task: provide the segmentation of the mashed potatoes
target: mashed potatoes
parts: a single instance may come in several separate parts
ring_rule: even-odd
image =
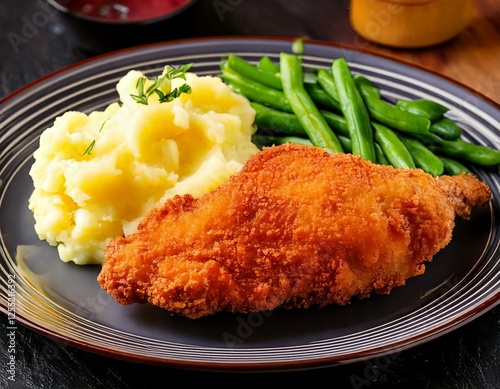
[[[137,80],[144,75],[137,71],[131,71],[118,83],[117,88],[121,103],[112,104],[103,111],[93,112],[88,115],[80,112],[68,112],[56,119],[54,125],[41,134],[39,147],[34,154],[35,161],[30,172],[35,188],[28,204],[36,220],[35,229],[40,238],[57,247],[61,259],[79,264],[102,264],[105,246],[112,237],[130,234],[147,212],[175,195],[188,193],[198,197],[216,188],[241,168],[247,159],[258,150],[251,140],[255,112],[244,97],[236,94],[217,77],[199,77],[191,73],[186,73],[186,80],[172,79],[172,89],[186,82],[192,89],[191,94],[184,94],[170,102],[159,103],[157,95],[152,94],[147,105],[136,102],[131,95],[136,93]],[[153,82],[148,80],[146,87]]]

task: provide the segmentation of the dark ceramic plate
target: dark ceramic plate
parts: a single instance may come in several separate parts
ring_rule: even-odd
[[[424,275],[409,280],[406,286],[395,289],[390,295],[377,295],[365,300],[357,300],[345,307],[332,306],[323,309],[285,310],[239,315],[224,313],[197,320],[173,317],[157,307],[143,305],[121,306],[101,290],[96,280],[99,268],[94,266],[81,267],[60,261],[54,248],[39,240],[34,230],[34,220],[26,204],[33,188],[28,174],[40,133],[54,122],[55,117],[68,110],[91,111],[101,109],[117,99],[115,84],[129,69],[139,69],[150,75],[158,75],[166,64],[178,65],[193,62],[193,71],[201,75],[216,74],[221,60],[232,51],[254,62],[265,54],[276,60],[281,51],[291,51],[292,39],[225,38],[172,42],[117,52],[81,63],[48,76],[14,93],[2,101],[0,107],[0,222],[1,310],[8,313],[8,298],[15,292],[16,321],[38,332],[90,351],[135,361],[181,367],[221,370],[274,370],[301,369],[345,363],[399,351],[435,338],[468,322],[496,305],[500,297],[499,228],[500,182],[498,171],[473,170],[492,188],[493,199],[488,206],[475,211],[470,221],[458,220],[452,242],[436,256]],[[430,97],[450,108],[449,115],[463,125],[465,140],[500,149],[500,111],[498,107],[461,86],[417,68],[367,53],[318,42],[307,42],[304,60],[305,66],[329,67],[333,59],[343,55],[354,71],[365,74],[382,89],[385,99]]]

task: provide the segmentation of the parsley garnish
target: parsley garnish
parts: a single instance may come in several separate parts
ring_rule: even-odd
[[[194,65],[191,63],[175,68],[171,65],[167,65],[162,76],[154,80],[150,80],[146,77],[140,77],[137,81],[136,86],[137,94],[131,94],[131,97],[137,102],[141,104],[147,105],[149,96],[155,93],[159,98],[159,103],[169,102],[178,97],[183,93],[191,93],[191,86],[184,84],[165,94],[161,89],[161,87],[167,87],[164,89],[170,89],[170,82],[172,79],[179,78],[186,79],[186,72]],[[153,83],[145,90],[146,81],[153,81]]]

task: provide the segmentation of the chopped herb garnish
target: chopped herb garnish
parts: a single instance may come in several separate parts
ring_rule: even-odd
[[[165,67],[164,74],[160,77],[154,80],[150,80],[146,77],[140,77],[137,81],[136,86],[137,94],[131,94],[131,97],[137,102],[141,104],[147,105],[149,96],[155,93],[159,98],[160,103],[172,101],[174,98],[178,97],[183,93],[191,93],[191,88],[186,84],[184,84],[180,87],[173,90],[168,93],[164,93],[161,89],[162,86],[167,86],[166,89],[170,89],[170,82],[172,79],[179,78],[186,79],[186,73],[191,68],[193,64],[182,65],[178,68],[168,65]],[[144,91],[146,81],[152,81],[153,83]]]
[[[186,72],[189,71],[193,64],[189,64],[182,65],[177,68],[170,65],[167,65],[164,70],[163,75],[154,80],[150,80],[146,77],[139,77],[136,83],[136,88],[137,94],[131,94],[130,96],[137,102],[141,104],[148,105],[148,99],[154,92],[159,98],[159,103],[169,102],[178,97],[183,93],[191,93],[191,88],[187,83],[171,90],[171,80],[178,78],[186,79]],[[93,140],[82,155],[90,155],[95,147],[96,140]],[[151,81],[152,83],[145,91],[146,82]],[[101,132],[107,119],[102,124],[99,133]],[[170,91],[166,94],[162,89],[162,88]],[[123,106],[120,101],[120,106]]]
[[[94,147],[96,141],[95,140],[94,138],[83,154],[84,155],[88,154],[89,155],[90,155]]]
[[[166,74],[167,78],[171,79],[178,78],[186,79],[185,74],[189,71],[193,64],[191,62],[190,64],[182,65],[178,68],[177,69],[168,64],[166,67]]]
[[[131,94],[131,97],[139,103],[147,105],[148,104],[148,100],[147,99],[149,95],[145,95],[144,90],[144,86],[147,79],[146,77],[142,77],[137,80],[136,87],[138,94],[136,95]]]
[[[191,93],[191,88],[188,84],[184,84],[177,88],[176,88],[169,93],[165,95],[159,91],[156,92],[158,93],[160,100],[159,98],[160,103],[165,102],[169,102],[178,97],[183,93]]]
[[[82,155],[89,155],[91,154],[96,142],[95,138],[89,145],[85,151]],[[104,120],[98,132],[100,133],[102,130],[104,126],[108,119],[107,119],[105,120]]]

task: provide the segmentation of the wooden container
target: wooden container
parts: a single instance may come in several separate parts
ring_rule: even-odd
[[[370,41],[388,46],[406,48],[415,48],[431,46],[448,41],[460,33],[469,23],[474,0],[351,0],[350,11],[350,21],[353,28],[359,35]]]

